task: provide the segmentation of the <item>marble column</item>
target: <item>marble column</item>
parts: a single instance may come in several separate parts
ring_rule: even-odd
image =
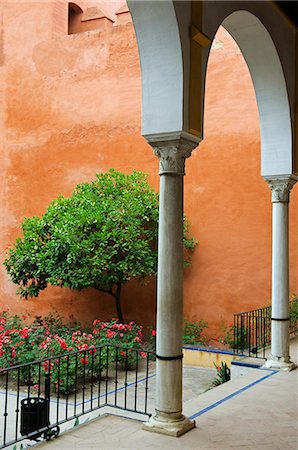
[[[183,180],[185,165],[185,159],[191,155],[191,151],[198,145],[197,139],[183,132],[175,137],[171,136],[162,140],[152,139],[148,140],[159,160],[160,188],[159,221],[157,292],[157,297],[156,386],[156,413],[144,425],[144,429],[169,435],[178,436],[195,427],[195,423],[182,415],[182,334],[183,312]]]
[[[265,178],[271,188],[272,194],[272,300],[271,345],[271,353],[264,367],[280,370],[290,371],[296,367],[294,363],[290,361],[289,348],[289,224],[288,220],[290,191],[298,178],[294,176],[285,176],[279,177]]]

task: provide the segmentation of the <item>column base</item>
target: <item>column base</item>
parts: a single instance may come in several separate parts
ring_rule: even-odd
[[[293,370],[297,367],[296,364],[291,361],[289,357],[279,357],[272,355],[270,355],[263,367],[266,368],[283,371],[289,371]]]
[[[195,427],[195,421],[191,420],[186,417],[182,415],[180,419],[176,419],[156,416],[152,416],[148,421],[144,423],[142,428],[145,430],[171,436],[178,437],[183,434]]]

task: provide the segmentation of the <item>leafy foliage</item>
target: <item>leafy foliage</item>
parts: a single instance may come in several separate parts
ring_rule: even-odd
[[[223,338],[219,338],[218,341],[226,345],[231,349],[243,350],[247,348],[249,343],[249,328],[244,325],[238,328],[232,322],[226,326],[221,327],[225,333]]]
[[[297,331],[298,311],[298,296],[295,294],[293,294],[290,299],[290,311],[289,311],[291,327],[293,331]]]
[[[17,239],[4,263],[12,281],[19,286],[17,293],[23,298],[36,297],[49,285],[67,287],[78,291],[91,287],[110,294],[115,298],[119,321],[124,322],[120,303],[121,286],[132,278],[142,279],[156,273],[157,263],[158,194],[149,186],[146,175],[135,171],[131,174],[124,174],[111,169],[108,173],[96,175],[95,181],[78,185],[71,196],[67,198],[60,196],[51,203],[42,217],[26,218],[22,225],[23,237]],[[186,249],[193,249],[196,244],[195,239],[189,238],[187,221],[185,221],[185,229],[184,244]]]
[[[226,362],[221,362],[221,364],[220,366],[216,366],[215,362],[214,365],[217,371],[217,374],[215,378],[212,383],[212,386],[218,386],[230,380],[230,369],[227,365]]]
[[[26,323],[24,319],[1,312],[0,317],[0,375],[2,369],[19,364],[23,364],[39,360],[44,362],[32,364],[31,369],[27,366],[21,367],[21,375],[25,383],[32,385],[36,382],[36,389],[42,374],[51,372],[51,379],[56,389],[61,393],[68,393],[74,390],[77,380],[88,375],[90,371],[97,374],[107,366],[107,351],[106,344],[110,344],[109,351],[109,363],[113,363],[116,359],[120,363],[124,363],[128,369],[133,365],[138,357],[146,358],[148,353],[140,351],[143,340],[143,327],[132,321],[127,324],[121,324],[116,318],[106,323],[99,320],[93,320],[93,327],[90,332],[81,328],[78,324],[64,324],[61,318],[50,315],[44,318],[38,317],[30,324]],[[119,346],[118,350],[111,346]],[[18,375],[16,371],[10,374]]]
[[[204,328],[208,327],[208,323],[202,320],[198,322],[191,322],[187,320],[184,320],[183,335],[183,343],[186,344],[192,345],[205,344],[207,339],[203,336],[202,337],[202,332]]]

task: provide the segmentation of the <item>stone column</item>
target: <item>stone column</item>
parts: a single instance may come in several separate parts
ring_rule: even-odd
[[[155,154],[159,159],[160,189],[159,220],[158,258],[157,296],[156,387],[156,413],[144,426],[145,430],[157,432],[169,435],[178,436],[193,428],[195,423],[182,415],[182,334],[183,312],[183,182],[185,163],[185,158],[189,157],[193,148],[198,145],[197,139],[186,133],[182,133],[175,137],[171,136],[163,139],[147,139],[153,148]]]
[[[296,367],[294,363],[290,361],[289,348],[289,225],[288,221],[290,192],[297,179],[295,176],[284,176],[280,177],[265,177],[272,191],[272,300],[271,345],[271,354],[265,364],[265,367],[281,370],[290,371]]]

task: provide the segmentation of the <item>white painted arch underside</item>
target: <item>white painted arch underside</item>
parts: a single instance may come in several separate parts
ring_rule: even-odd
[[[286,84],[279,56],[269,33],[257,17],[246,11],[238,11],[233,13],[223,21],[222,26],[232,35],[242,52],[248,66],[252,79],[256,95],[260,118],[261,140],[261,172],[262,176],[280,175],[291,174],[293,169],[292,138],[290,110]]]
[[[128,0],[128,4],[132,15],[138,43],[142,76],[142,135],[169,135],[183,130],[183,120],[185,104],[183,97],[183,53],[181,45],[178,22],[172,1],[150,1]],[[283,69],[273,41],[268,31],[259,19],[249,11],[240,10],[232,13],[220,23],[232,36],[241,50],[248,66],[252,79],[256,95],[260,118],[261,144],[261,174],[267,177],[279,175],[289,175],[293,173],[293,143],[289,101]]]

